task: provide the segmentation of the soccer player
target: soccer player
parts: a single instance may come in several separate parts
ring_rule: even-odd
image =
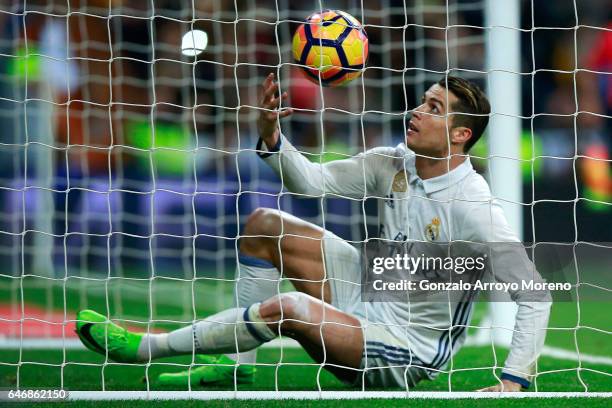
[[[86,346],[117,361],[134,362],[183,354],[215,355],[228,353],[213,370],[206,365],[183,373],[161,375],[160,380],[178,383],[192,377],[202,383],[222,378],[224,369],[240,381],[252,380],[252,371],[241,371],[244,363],[253,363],[256,348],[282,334],[297,340],[312,357],[340,379],[352,385],[362,381],[369,386],[410,388],[422,380],[435,378],[464,343],[471,316],[474,297],[468,293],[459,300],[450,299],[445,292],[430,294],[427,302],[362,302],[360,288],[361,267],[359,250],[328,231],[283,212],[271,209],[257,209],[248,219],[239,243],[239,304],[187,327],[164,334],[131,333],[107,321],[105,316],[86,310],[77,315],[77,332]],[[486,181],[474,171],[467,154],[486,129],[491,106],[483,92],[471,82],[455,77],[444,77],[427,90],[420,105],[412,111],[404,143],[394,147],[375,148],[353,157],[324,164],[310,163],[280,132],[279,119],[290,116],[292,109],[278,109],[287,92],[277,96],[279,87],[271,73],[261,87],[258,153],[282,178],[289,191],[314,197],[331,194],[354,198],[379,197],[380,237],[389,240],[443,242],[458,240],[477,242],[518,242],[499,205],[492,197]],[[536,303],[532,293],[521,289],[509,291],[518,308],[511,349],[499,382],[482,390],[493,391],[516,391],[529,386],[544,339],[551,304],[549,294]],[[532,265],[523,250],[505,260],[513,265],[512,272],[494,276],[501,283],[533,278]],[[292,279],[296,292],[278,294],[277,283],[281,269],[284,276]],[[241,364],[237,367],[217,368],[235,361]]]

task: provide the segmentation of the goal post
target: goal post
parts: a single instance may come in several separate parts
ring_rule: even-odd
[[[500,202],[510,226],[516,233],[519,239],[523,240],[523,200],[522,191],[520,142],[521,138],[521,94],[520,11],[520,0],[512,0],[505,2],[503,7],[494,0],[486,0],[484,9],[486,30],[486,50],[487,92],[490,99],[492,112],[488,126],[487,137],[489,149],[488,164],[488,176],[493,197]],[[484,330],[480,335],[480,341],[486,341],[489,336],[495,343],[507,346],[511,343],[517,308],[508,295],[506,302],[491,302],[488,316],[481,325],[491,324],[493,330]]]

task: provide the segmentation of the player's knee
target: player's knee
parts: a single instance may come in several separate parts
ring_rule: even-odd
[[[247,236],[260,235],[272,237],[278,235],[281,216],[279,211],[273,209],[260,207],[254,210],[249,216],[244,227],[244,235]]]
[[[276,236],[280,219],[280,213],[276,210],[265,208],[256,208],[249,216],[244,227],[243,232],[244,237],[240,238],[239,246],[240,252],[246,255],[252,256],[268,260],[272,259],[271,252],[277,244],[270,238]]]
[[[280,330],[285,334],[289,336],[300,330],[298,326],[309,319],[307,311],[308,309],[309,296],[299,292],[290,292],[274,296],[262,302],[259,307],[259,312],[262,319],[267,322],[271,330]]]
[[[304,323],[310,324],[315,322],[316,318],[316,313],[313,313],[313,309],[316,309],[320,301],[311,296],[301,292],[289,292],[281,295],[279,301],[282,312],[281,320],[283,320],[283,325],[287,330]]]
[[[283,321],[290,320],[308,322],[312,320],[309,312],[313,302],[318,300],[304,293],[295,291],[296,292],[289,292],[274,296],[261,303],[260,310],[261,315],[265,320],[276,321]]]

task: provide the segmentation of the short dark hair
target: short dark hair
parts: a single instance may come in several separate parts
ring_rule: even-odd
[[[472,147],[481,137],[489,121],[490,108],[490,104],[487,97],[477,84],[462,78],[451,76],[444,76],[438,83],[438,85],[450,91],[457,97],[458,101],[451,105],[452,112],[460,112],[464,114],[454,114],[453,117],[452,127],[466,127],[472,130],[472,137],[464,144],[464,152],[468,152]]]

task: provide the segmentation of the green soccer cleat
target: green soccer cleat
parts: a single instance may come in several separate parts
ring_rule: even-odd
[[[108,357],[113,360],[118,362],[131,363],[143,361],[138,356],[138,349],[144,334],[132,333],[121,327],[107,320],[106,317],[92,310],[83,310],[77,313],[75,331],[84,345],[92,351],[105,355],[108,349]]]
[[[175,373],[164,373],[159,376],[157,381],[158,385],[187,388],[190,382],[192,387],[195,386],[220,385],[224,384],[233,385],[235,376],[237,384],[250,384],[254,382],[256,367],[249,365],[243,365],[235,366],[236,362],[224,355],[197,355],[197,364],[207,364],[203,366],[197,366],[191,369]]]

